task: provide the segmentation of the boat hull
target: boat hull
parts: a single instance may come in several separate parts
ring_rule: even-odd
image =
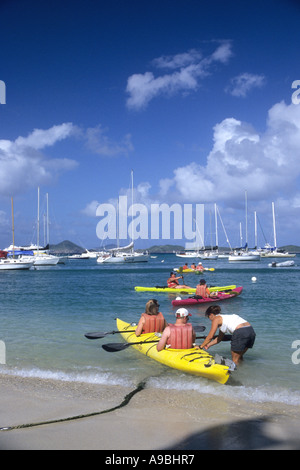
[[[22,262],[18,260],[1,260],[0,265],[0,270],[27,270],[31,268],[33,266],[33,262]]]
[[[180,293],[193,294],[196,292],[196,288],[180,288],[156,287],[150,287],[136,286],[135,289],[138,292],[143,292],[147,291],[152,292],[164,292],[178,294]],[[230,285],[228,286],[209,287],[210,291],[214,292],[215,291],[231,290],[236,288],[238,286],[234,285]]]
[[[128,329],[132,330],[134,326],[117,318],[117,327],[124,339],[129,343],[137,342],[138,340],[150,342],[148,343],[138,344],[131,346],[136,350],[154,360],[167,366],[181,371],[186,373],[216,381],[217,383],[225,384],[228,380],[230,376],[230,371],[228,366],[224,365],[216,364],[214,357],[207,352],[196,348],[174,350],[176,349],[165,349],[159,352],[157,350],[156,345],[157,344],[149,341],[159,340],[155,333],[143,334],[137,338],[135,333],[125,333]]]
[[[193,299],[195,298],[177,299],[172,301],[172,305],[175,306],[180,306],[185,305],[192,306],[205,304],[214,302],[218,302],[232,298],[234,298],[241,294],[243,287],[240,287],[236,288],[231,290],[231,291],[227,293],[223,292],[219,292],[217,297],[215,298],[207,297],[209,298]]]
[[[230,255],[229,254],[228,261],[235,262],[239,262],[252,261],[250,262],[256,261],[260,261],[260,255]]]

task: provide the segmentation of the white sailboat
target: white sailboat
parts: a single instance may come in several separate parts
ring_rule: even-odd
[[[149,256],[147,252],[141,253],[135,251],[134,248],[133,224],[133,197],[134,193],[133,176],[133,170],[131,170],[131,185],[132,205],[131,204],[132,211],[132,233],[131,237],[132,241],[132,245],[130,249],[130,253],[126,255],[125,256],[125,262],[135,263],[138,262],[147,262],[148,260],[148,256]]]
[[[118,246],[118,247],[110,249],[108,253],[104,253],[97,258],[97,263],[125,263],[126,261],[126,257],[128,256],[129,258],[130,254],[125,251],[128,250],[133,246],[133,242],[130,243],[130,244],[122,248]]]
[[[13,254],[12,258],[1,258],[0,261],[0,270],[27,270],[31,268],[33,264],[33,262],[24,260],[21,258],[15,258],[14,249],[14,248],[13,249]],[[14,218],[13,202],[13,198],[11,198],[12,212],[12,225],[13,243],[13,247],[14,247]]]
[[[241,250],[235,251],[234,253],[229,255],[228,260],[229,262],[260,261],[260,255],[248,251],[248,225],[247,204],[247,191],[245,191],[245,211],[246,233],[246,248]],[[240,225],[240,234],[241,240],[242,242],[242,238],[241,223]]]
[[[198,251],[187,251],[183,252],[176,252],[176,256],[178,257],[185,258],[199,258],[200,256]]]
[[[131,236],[132,240],[130,244],[124,247],[119,247],[119,238],[118,215],[117,217],[117,247],[109,250],[110,254],[109,255],[103,254],[97,258],[97,263],[128,263],[147,262],[149,257],[148,253],[137,253],[134,249],[133,223],[132,226],[132,234]],[[133,219],[133,171],[131,171],[131,185],[132,203],[131,208],[132,206],[132,221]],[[117,214],[119,211],[117,208]]]
[[[273,228],[274,244],[274,248],[270,247],[268,247],[262,251],[260,255],[261,257],[272,258],[289,258],[294,257],[297,255],[295,254],[291,254],[287,252],[279,251],[278,251],[277,247],[276,226],[275,213],[275,209],[274,202],[272,202],[272,208]]]
[[[34,266],[56,266],[59,261],[59,257],[50,254],[44,250],[40,250],[39,240],[40,232],[40,189],[38,186],[38,202],[37,225],[37,248],[35,253],[33,257],[29,256],[23,256],[23,259],[30,260],[28,259],[32,258]],[[48,210],[48,192],[46,196],[47,206],[47,244],[49,244],[49,233]]]
[[[217,216],[218,214],[222,225],[222,227],[226,238],[226,242],[227,242],[229,247],[229,251],[232,252],[232,248],[230,244],[228,236],[219,210],[217,206],[217,204],[215,204],[215,215],[216,235],[216,244],[217,248],[219,245],[218,236],[218,231]],[[219,252],[219,249],[218,251],[218,259],[228,259],[229,255],[229,253],[227,252]]]

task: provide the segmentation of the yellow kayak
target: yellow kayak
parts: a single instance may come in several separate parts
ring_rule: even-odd
[[[215,272],[215,268],[203,268],[203,270],[199,270],[190,268],[174,268],[174,271],[177,272],[186,274],[190,273],[201,274],[204,272],[209,271],[213,272],[214,270]]]
[[[185,288],[181,287],[177,288],[170,288],[162,286],[150,287],[136,286],[135,289],[136,291],[141,292],[147,291],[152,292],[159,292],[178,293],[193,294],[196,292],[196,288]],[[211,292],[218,291],[231,290],[236,288],[238,286],[234,285],[229,285],[227,286],[220,286],[214,287],[208,286],[208,287]]]
[[[165,349],[159,352],[157,351],[156,344],[152,342],[160,339],[153,333],[143,334],[137,338],[135,333],[126,333],[126,330],[130,329],[131,330],[135,328],[130,324],[125,322],[117,318],[116,320],[118,329],[121,333],[122,337],[129,343],[135,343],[141,341],[146,343],[133,345],[132,347],[149,357],[165,365],[178,370],[194,375],[217,381],[218,383],[225,384],[228,380],[230,376],[230,369],[228,365],[221,365],[216,363],[214,357],[204,350],[200,350],[195,348],[178,350],[174,349]]]

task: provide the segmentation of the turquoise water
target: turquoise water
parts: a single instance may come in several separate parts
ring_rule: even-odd
[[[207,261],[202,263],[207,267],[214,267],[216,271],[204,273],[207,283],[213,285],[240,285],[244,287],[241,297],[221,303],[223,313],[236,313],[250,321],[257,333],[255,347],[246,354],[244,363],[233,375],[225,386],[204,379],[186,375],[154,362],[130,348],[121,352],[109,353],[101,349],[101,344],[121,341],[120,335],[109,335],[102,339],[91,341],[84,337],[85,332],[116,330],[115,318],[119,317],[129,322],[137,321],[147,301],[153,297],[159,300],[161,310],[169,321],[173,321],[175,309],[170,305],[174,295],[163,293],[135,292],[134,285],[146,286],[165,285],[171,269],[182,265],[182,260],[174,255],[159,255],[154,259],[150,258],[148,263],[117,266],[97,265],[96,260],[66,260],[65,264],[54,267],[20,272],[0,272],[1,299],[0,306],[0,338],[6,344],[6,366],[0,366],[0,372],[17,375],[105,384],[132,386],[147,377],[147,387],[183,390],[195,390],[204,393],[242,398],[252,401],[270,401],[300,405],[300,365],[292,362],[292,342],[300,339],[299,319],[300,311],[300,260],[298,255],[295,260],[296,266],[289,268],[268,268],[269,259],[256,262],[230,263],[226,260]],[[204,324],[209,331],[210,323],[204,316],[206,306],[190,308],[193,325]],[[209,350],[212,354],[216,353],[230,357],[230,343],[224,343]],[[199,277],[193,274],[185,274],[185,283],[195,286]],[[258,279],[255,283],[250,279],[254,276]]]

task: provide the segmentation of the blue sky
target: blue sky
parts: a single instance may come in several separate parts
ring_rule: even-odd
[[[120,194],[129,194],[130,174],[134,170],[134,201],[149,207],[153,203],[205,204],[205,242],[209,245],[211,238],[209,215],[217,203],[231,246],[239,244],[239,223],[245,228],[245,189],[248,201],[248,237],[250,245],[254,244],[253,212],[257,212],[259,220],[258,239],[260,245],[273,240],[271,202],[275,202],[278,245],[293,243],[300,245],[300,193],[299,186],[300,164],[300,105],[292,103],[292,82],[299,80],[300,6],[297,1],[167,1],[111,1],[72,0],[42,2],[35,0],[2,0],[0,4],[1,27],[0,78],[6,85],[6,102],[0,106],[0,248],[11,243],[11,216],[10,199],[14,198],[16,245],[34,242],[37,210],[37,186],[41,189],[41,214],[45,204],[45,194],[49,192],[50,240],[53,244],[68,239],[87,248],[102,245],[95,232],[99,219],[96,215],[97,205],[115,201]],[[136,247],[152,246],[161,240],[137,240]],[[219,245],[227,245],[219,220]]]

